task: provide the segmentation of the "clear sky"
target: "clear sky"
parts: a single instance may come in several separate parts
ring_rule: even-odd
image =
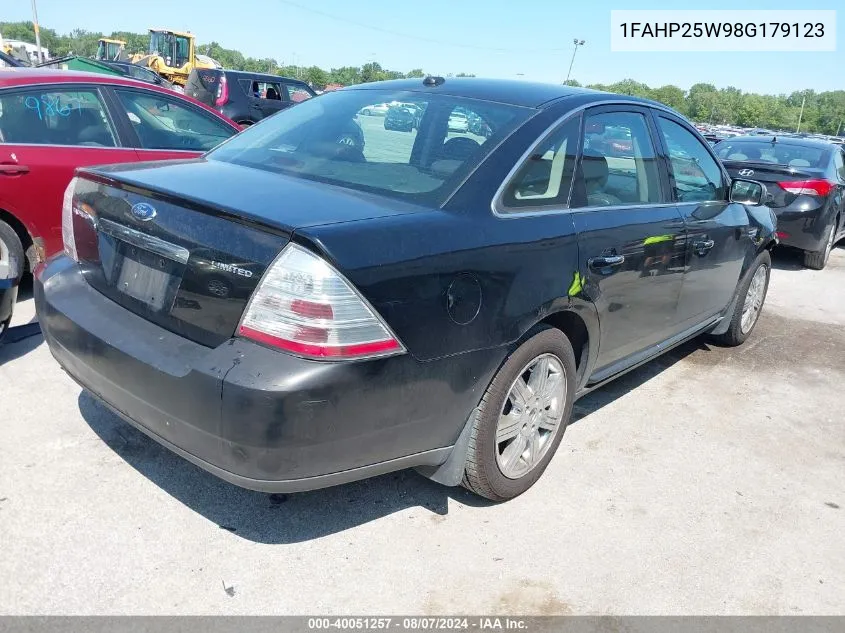
[[[841,19],[845,12],[843,0],[745,0],[711,0],[705,3],[666,0],[360,0],[37,0],[40,25],[65,33],[75,28],[107,32],[116,30],[143,31],[153,26],[193,31],[201,42],[215,41],[254,57],[273,57],[280,62],[329,68],[378,61],[385,68],[404,71],[419,67],[432,74],[467,72],[482,76],[563,82],[570,61],[574,36],[587,41],[577,54],[572,77],[584,83],[611,83],[628,77],[655,86],[674,84],[686,89],[696,82],[709,82],[721,87],[732,85],[746,91],[779,93],[808,88],[822,90],[845,89],[845,39]],[[610,9],[838,9],[837,52],[815,53],[611,53],[610,48]],[[0,0],[0,20],[14,21],[31,19],[31,0]]]

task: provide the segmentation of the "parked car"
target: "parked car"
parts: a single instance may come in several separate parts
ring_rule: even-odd
[[[458,132],[469,132],[469,126],[467,116],[463,111],[455,111],[450,114],[448,121],[448,130]]]
[[[437,482],[465,487],[498,501],[523,493],[540,477],[559,444],[576,398],[692,337],[708,333],[726,345],[742,344],[754,329],[766,295],[775,235],[775,215],[760,203],[764,188],[754,181],[731,179],[707,144],[682,116],[655,102],[561,86],[521,82],[431,78],[372,84],[331,92],[275,116],[196,160],[167,164],[82,169],[64,197],[65,252],[38,269],[34,292],[39,319],[53,355],[72,377],[135,426],[180,455],[232,483],[263,491],[297,491],[327,486],[414,466]],[[428,104],[419,129],[406,148],[375,126],[364,127],[368,154],[336,144],[335,137],[365,105],[408,98]],[[599,135],[610,126],[632,134],[633,156],[609,158],[588,149],[582,130]],[[496,124],[489,140],[449,136],[449,121],[459,107]],[[235,282],[222,293],[191,282],[207,278],[209,265]],[[666,143],[683,147],[690,159],[674,158]]]
[[[195,157],[238,132],[240,128],[218,113],[189,98],[165,89],[118,76],[44,69],[19,68],[5,70],[0,76],[0,224],[13,229],[28,257],[15,260],[32,270],[37,260],[62,249],[60,209],[64,192],[77,167],[100,164]]]
[[[754,179],[765,184],[769,197],[768,205],[774,210],[778,218],[778,237],[782,244],[802,250],[804,266],[820,271],[827,265],[833,246],[845,236],[845,151],[842,146],[819,140],[800,138],[749,136],[724,140],[716,148],[716,152],[732,175]]]
[[[410,108],[399,105],[390,108],[387,113],[384,120],[384,130],[394,130],[410,132],[415,128],[415,115]]]
[[[313,97],[317,95],[306,82],[275,75],[223,69],[211,69],[205,68],[192,71],[187,82],[185,92],[190,96],[215,109],[228,118],[236,122],[244,128],[293,105]]]
[[[388,111],[389,111],[390,107],[387,103],[378,103],[376,104],[369,104],[361,109],[358,113],[359,115],[368,116],[386,116]]]
[[[174,85],[157,73],[146,67],[126,61],[102,61],[101,59],[100,63],[110,66],[122,72],[125,76],[145,82],[160,86],[169,90],[174,90]]]

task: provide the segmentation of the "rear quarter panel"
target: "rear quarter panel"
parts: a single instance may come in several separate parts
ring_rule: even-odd
[[[550,314],[573,306],[569,294],[577,268],[577,239],[569,214],[540,217],[506,218],[460,216],[442,211],[315,227],[297,232],[293,238],[323,252],[376,308],[412,354],[423,361],[465,352],[507,345],[519,339],[529,328]]]

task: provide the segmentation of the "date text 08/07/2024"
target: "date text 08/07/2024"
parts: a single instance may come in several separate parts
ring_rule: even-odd
[[[528,624],[524,618],[496,617],[406,617],[398,618],[386,617],[313,617],[308,619],[307,626],[309,630],[389,630],[393,629],[412,630],[527,630]]]

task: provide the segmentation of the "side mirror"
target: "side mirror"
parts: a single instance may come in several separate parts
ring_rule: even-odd
[[[730,201],[732,202],[755,206],[763,204],[766,194],[765,187],[760,183],[755,181],[739,179],[733,179],[730,191]]]

